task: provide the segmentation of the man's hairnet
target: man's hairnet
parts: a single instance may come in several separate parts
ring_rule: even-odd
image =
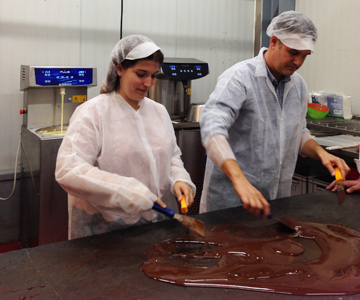
[[[145,36],[141,35],[132,35],[125,37],[118,42],[113,49],[110,56],[111,57],[108,71],[107,76],[102,84],[101,89],[101,93],[105,93],[113,91],[115,89],[117,81],[117,77],[116,64],[121,63],[125,60],[135,60],[147,57],[154,53],[160,49],[151,39]]]
[[[288,47],[298,50],[309,50],[314,51],[314,46],[317,39],[317,30],[310,18],[302,13],[293,11],[286,11],[277,16],[273,18],[270,24],[267,29],[266,34],[271,37],[272,36],[276,36],[284,44]]]

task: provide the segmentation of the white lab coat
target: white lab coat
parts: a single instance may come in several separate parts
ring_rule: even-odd
[[[63,188],[68,192],[69,206],[69,238],[108,231],[110,227],[104,228],[93,219],[90,223],[84,219],[83,224],[76,219],[76,229],[72,227],[72,211],[76,207],[76,215],[79,220],[79,211],[83,211],[90,215],[96,215],[101,214],[101,219],[105,222],[129,225],[137,223],[142,218],[150,221],[159,219],[157,213],[151,210],[154,202],[159,198],[166,203],[169,208],[177,208],[175,197],[173,193],[173,186],[176,181],[182,181],[188,183],[195,194],[195,187],[180,158],[181,152],[177,145],[173,127],[169,115],[164,106],[152,100],[145,98],[139,102],[140,108],[136,111],[118,94],[114,91],[107,94],[101,94],[78,107],[71,118],[69,126],[58,153],[56,168],[56,179]],[[86,226],[96,228],[83,230]]]
[[[223,135],[227,140],[239,165],[247,178],[263,195],[268,200],[290,196],[292,179],[297,159],[302,146],[311,137],[306,126],[306,118],[308,97],[306,84],[300,75],[295,73],[291,76],[291,80],[285,84],[283,103],[283,109],[280,107],[274,87],[268,77],[263,53],[267,48],[262,48],[257,57],[237,63],[222,74],[219,78],[215,89],[211,95],[202,111],[200,121],[202,142],[209,152],[210,137],[217,135]],[[211,159],[207,160],[206,170],[200,208],[200,212],[222,209],[242,205],[241,200],[236,194],[231,182],[228,178]]]

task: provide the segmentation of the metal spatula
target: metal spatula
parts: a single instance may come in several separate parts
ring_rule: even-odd
[[[177,220],[192,231],[204,238],[205,236],[205,227],[204,222],[198,220],[184,215],[177,214],[173,209],[163,208],[157,204],[155,203],[154,202],[153,209],[165,215],[171,219],[173,219],[173,218]]]
[[[300,234],[301,232],[301,225],[299,221],[292,217],[274,217],[274,216],[270,211],[270,213],[267,217],[267,219],[272,219],[286,227],[292,230],[297,234]],[[261,211],[261,215],[263,215],[263,211]]]

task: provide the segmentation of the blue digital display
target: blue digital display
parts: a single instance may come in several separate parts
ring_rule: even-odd
[[[35,84],[42,86],[62,86],[73,85],[71,86],[80,85],[89,85],[93,83],[93,68],[35,68]]]

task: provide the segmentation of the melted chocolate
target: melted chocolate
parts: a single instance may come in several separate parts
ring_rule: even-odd
[[[286,226],[278,223],[257,227],[234,225],[220,225],[207,232],[204,239],[194,235],[188,235],[165,241],[149,249],[147,261],[140,267],[146,274],[153,279],[178,285],[207,287],[233,288],[257,291],[301,295],[343,295],[360,293],[360,233],[351,229],[337,225],[303,222],[295,222],[294,230],[289,229],[287,219]]]

